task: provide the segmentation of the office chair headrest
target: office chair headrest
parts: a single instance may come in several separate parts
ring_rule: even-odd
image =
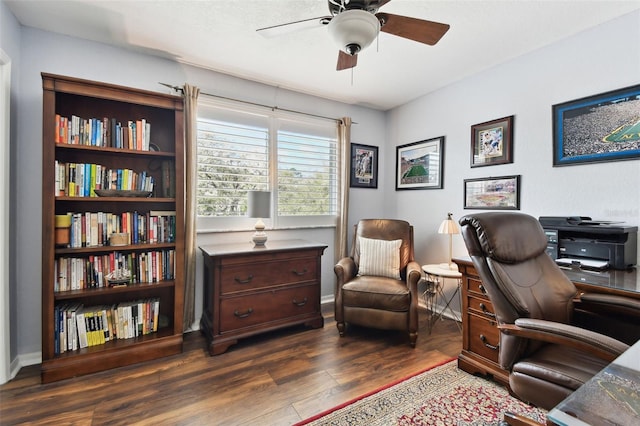
[[[469,226],[473,228],[483,253],[487,257],[502,263],[518,263],[538,256],[546,250],[547,244],[547,239],[543,229],[537,219],[527,214],[512,212],[488,212],[486,213],[470,214],[461,218],[459,222],[462,227]]]

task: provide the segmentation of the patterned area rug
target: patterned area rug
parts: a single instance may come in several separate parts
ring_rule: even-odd
[[[520,414],[545,425],[546,419],[546,411],[532,407],[509,395],[506,389],[494,382],[471,375],[457,368],[457,361],[454,360],[398,382],[319,414],[296,425],[316,425],[355,426],[396,425],[400,426],[417,425],[463,426],[498,425],[505,411]]]

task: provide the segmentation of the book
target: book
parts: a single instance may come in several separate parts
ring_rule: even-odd
[[[89,346],[88,341],[85,316],[85,311],[81,307],[76,313],[76,323],[78,338],[78,348],[85,348]]]

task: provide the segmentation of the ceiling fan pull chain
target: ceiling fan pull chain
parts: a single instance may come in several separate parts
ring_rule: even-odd
[[[354,75],[354,68],[356,67],[352,67],[351,70],[351,86],[353,86],[354,78],[353,79]]]

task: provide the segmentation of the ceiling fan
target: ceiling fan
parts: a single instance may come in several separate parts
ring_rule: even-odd
[[[262,28],[257,30],[261,34],[266,37],[273,37],[289,32],[322,26],[327,26],[329,32],[339,47],[337,66],[338,71],[356,67],[358,53],[368,46],[378,35],[380,31],[393,35],[430,45],[435,45],[444,35],[448,30],[450,26],[446,24],[409,17],[386,13],[378,13],[379,9],[392,0],[327,0],[330,16],[319,17]]]

